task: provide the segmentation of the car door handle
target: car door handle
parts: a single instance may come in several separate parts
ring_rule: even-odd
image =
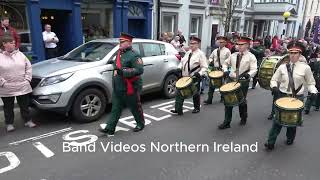
[[[163,59],[164,62],[169,62],[168,59]]]

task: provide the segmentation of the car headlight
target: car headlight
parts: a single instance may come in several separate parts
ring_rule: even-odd
[[[72,73],[68,73],[64,74],[51,77],[45,78],[40,84],[41,87],[50,85],[59,83],[64,81],[71,77],[74,74]]]

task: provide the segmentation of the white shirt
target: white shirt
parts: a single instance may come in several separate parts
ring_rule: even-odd
[[[248,75],[249,73],[250,77],[254,77],[256,75],[257,71],[257,60],[255,56],[250,52],[249,51],[245,51],[240,62],[239,69],[239,75],[240,75],[246,71],[249,70]],[[239,53],[240,52],[235,52],[225,61],[223,65],[223,69],[225,72],[228,71],[228,67],[230,67],[230,74],[229,76],[234,79],[236,79],[236,68],[237,56]]]
[[[307,87],[308,91],[312,93],[316,93],[318,92],[315,86],[315,81],[310,67],[306,63],[299,61],[295,63],[293,70],[293,78],[295,87],[293,88],[298,89],[299,86],[303,85],[301,89],[297,94],[298,95],[302,95],[304,92],[304,85]],[[289,79],[286,64],[281,64],[273,76],[270,82],[270,88],[277,87],[278,83],[280,83],[280,85],[279,89],[282,93],[291,94],[292,94],[291,88],[290,87],[288,92]]]
[[[56,48],[57,46],[57,44],[55,43],[59,42],[59,40],[55,33],[53,32],[49,32],[45,31],[41,34],[43,34],[43,40],[45,44],[45,48]],[[46,42],[52,39],[54,39],[55,42]]]
[[[195,72],[199,72],[200,75],[205,75],[208,69],[207,59],[204,53],[199,49],[195,50],[197,51],[192,52],[190,49],[181,60],[181,61],[178,67],[181,69],[182,69],[182,76],[193,76]],[[200,67],[193,72],[192,73],[188,71],[188,59],[191,52],[192,54],[190,61],[190,70],[199,66]]]
[[[227,60],[231,55],[231,53],[229,49],[225,47],[215,49],[211,54],[209,58],[209,62],[210,62],[214,61],[214,65],[215,67],[219,67],[218,57],[217,53],[218,49],[220,49],[220,61],[221,67],[224,63],[226,59]]]

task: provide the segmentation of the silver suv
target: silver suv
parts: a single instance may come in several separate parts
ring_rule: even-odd
[[[90,122],[98,119],[105,111],[107,103],[111,103],[113,62],[116,58],[116,54],[118,49],[118,39],[105,39],[91,41],[80,46],[63,56],[44,61],[33,65],[33,78],[31,84],[33,88],[32,104],[38,108],[44,110],[49,110],[68,114],[70,113],[75,120],[82,122]],[[143,86],[143,90],[142,94],[158,91],[162,91],[167,98],[171,98],[175,96],[176,92],[175,83],[177,80],[177,68],[181,58],[179,54],[171,44],[158,41],[142,39],[134,39],[133,44],[133,49],[137,52],[141,54],[144,63]]]

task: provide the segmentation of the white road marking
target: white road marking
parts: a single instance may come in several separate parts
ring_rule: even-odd
[[[47,158],[49,158],[55,155],[54,154],[54,153],[44,145],[40,142],[34,142],[33,145],[34,146]]]
[[[171,101],[168,102],[164,103],[163,103],[149,107],[152,108],[157,108],[165,105],[170,104],[175,102],[175,100]]]
[[[24,142],[33,141],[44,138],[52,136],[72,130],[72,127],[67,128],[56,131],[52,132],[37,136],[29,138],[14,142],[8,144],[11,145],[16,145],[20,144]]]
[[[0,157],[3,156],[5,156],[8,160],[10,164],[9,166],[5,167],[0,169],[0,174],[2,174],[3,173],[14,169],[20,165],[20,161],[16,155],[14,153],[10,152],[0,152]]]
[[[160,121],[171,117],[173,115],[167,115],[157,118],[159,117],[155,117],[151,115],[144,113],[144,116],[156,121]]]

